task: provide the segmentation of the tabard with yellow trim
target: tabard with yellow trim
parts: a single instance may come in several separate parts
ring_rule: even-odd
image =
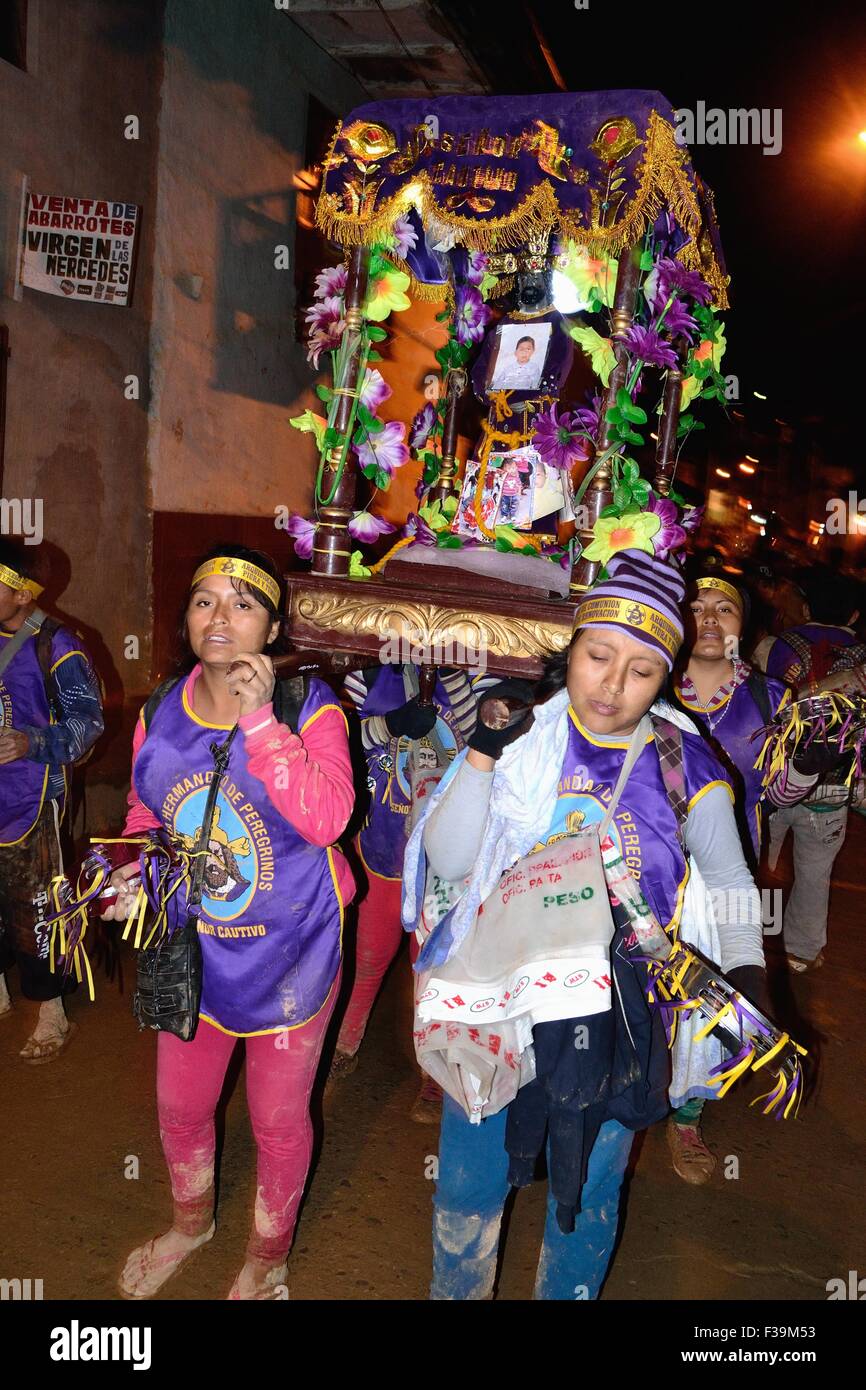
[[[678,838],[676,816],[668,798],[653,737],[649,736],[628,778],[609,830],[633,876],[639,881],[644,894],[659,921],[668,928],[677,926],[687,874],[686,860]],[[558,797],[550,830],[540,844],[549,844],[564,836],[603,820],[624,760],[629,739],[606,743],[586,730],[570,707],[569,737],[560,778]],[[684,793],[690,808],[714,785],[724,785],[733,799],[730,779],[715,756],[698,735],[682,732]]]
[[[199,932],[204,961],[201,1017],[227,1032],[241,1036],[281,1030],[305,1023],[323,1007],[340,965],[343,910],[333,857],[338,851],[310,844],[274,807],[262,782],[249,771],[243,739],[236,738],[231,748],[228,770],[218,795],[205,872]],[[201,826],[213,764],[209,746],[227,735],[195,715],[188,699],[192,676],[174,686],[158,706],[134,765],[136,795],[166,827],[192,850]],[[299,716],[299,734],[324,706],[335,706],[334,695],[323,682],[313,679]],[[185,886],[170,900],[176,920],[184,920]]]
[[[44,728],[52,722],[45,686],[45,677],[39,664],[37,642],[34,636],[24,642],[0,676],[0,729]],[[23,758],[0,766],[0,845],[6,846],[20,842],[32,829],[39,817],[45,799],[51,769],[47,764]],[[54,665],[81,648],[75,634],[60,626],[52,639],[51,658]],[[0,653],[13,638],[12,634],[0,628]]]

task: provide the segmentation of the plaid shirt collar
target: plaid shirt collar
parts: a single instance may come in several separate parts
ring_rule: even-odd
[[[722,683],[716,692],[706,704],[702,703],[691,678],[687,672],[683,672],[679,687],[679,694],[683,704],[695,706],[702,711],[713,713],[723,706],[738,686],[745,682],[751,671],[750,665],[735,656],[732,660],[733,673],[728,681]]]

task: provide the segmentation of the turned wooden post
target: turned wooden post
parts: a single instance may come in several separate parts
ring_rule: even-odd
[[[596,445],[596,456],[604,452],[611,442],[609,435],[611,426],[605,417],[607,412],[616,402],[617,391],[626,383],[628,354],[623,340],[632,324],[640,275],[641,243],[623,251],[619,262],[612,316],[612,339],[617,363],[612,371],[602,409],[600,427]],[[611,459],[598,470],[580,504],[588,511],[588,525],[578,531],[581,543],[586,549],[593,539],[592,528],[602,510],[612,503],[611,478]],[[579,558],[573,569],[571,589],[579,593],[584,592],[592,585],[600,567],[597,562],[589,562]]]
[[[459,405],[468,383],[468,374],[463,368],[453,368],[448,371],[446,379],[446,411],[443,426],[442,455],[439,479],[430,489],[428,500],[433,503],[437,500],[444,503],[455,489],[456,449]]]
[[[332,499],[318,509],[319,520],[313,543],[312,573],[334,577],[348,575],[351,547],[347,527],[354,508],[357,480],[357,464],[350,445],[341,479]],[[353,392],[359,385],[357,378],[361,347],[362,306],[367,285],[368,249],[362,245],[353,250],[349,264],[345,298],[346,310],[346,333],[355,335],[355,343],[347,364],[346,387],[349,394],[340,394],[333,426],[342,436],[347,431],[352,411]],[[322,477],[322,495],[329,498],[343,449],[340,444],[329,451]]]
[[[662,410],[659,422],[655,461],[654,489],[661,496],[667,496],[670,492],[676,461],[676,444],[681,400],[682,370],[679,366],[668,370],[663,398]],[[674,344],[680,363],[687,344],[679,338]]]

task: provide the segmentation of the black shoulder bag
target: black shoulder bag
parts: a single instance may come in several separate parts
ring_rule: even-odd
[[[200,832],[194,851],[194,862],[188,895],[186,923],[168,935],[162,935],[157,945],[138,951],[136,988],[133,1001],[133,1012],[141,1029],[148,1028],[172,1033],[184,1041],[192,1041],[197,1029],[202,988],[202,954],[197,925],[202,895],[207,853],[219,790],[227,769],[231,744],[237,732],[237,724],[222,745],[210,744],[214,767]]]

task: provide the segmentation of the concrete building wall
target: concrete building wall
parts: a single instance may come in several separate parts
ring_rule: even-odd
[[[308,92],[339,115],[366,98],[362,88],[273,4],[238,4],[236,0],[168,0],[166,11],[163,95],[160,121],[152,347],[149,455],[155,511],[170,513],[268,515],[280,504],[307,511],[313,467],[312,442],[289,427],[287,418],[314,402],[302,346],[294,341],[294,274],[295,176],[304,164]],[[288,247],[288,268],[275,267],[275,247]]]
[[[4,497],[40,499],[54,577],[46,592],[46,605],[84,631],[107,688],[111,707],[110,736],[102,741],[90,766],[95,781],[128,762],[128,745],[119,727],[124,694],[145,688],[149,677],[150,589],[150,502],[146,466],[148,362],[156,192],[157,119],[161,76],[161,3],[130,0],[30,0],[29,72],[0,61],[0,244],[2,287],[0,319],[9,329]],[[34,192],[121,200],[142,206],[143,220],[131,307],[71,301],[26,289],[16,294],[14,279],[23,175]],[[138,375],[142,391],[138,401],[124,398],[124,377]],[[124,637],[132,633],[140,640],[140,660],[124,659]],[[124,139],[124,118],[131,113],[139,117],[139,140]]]

